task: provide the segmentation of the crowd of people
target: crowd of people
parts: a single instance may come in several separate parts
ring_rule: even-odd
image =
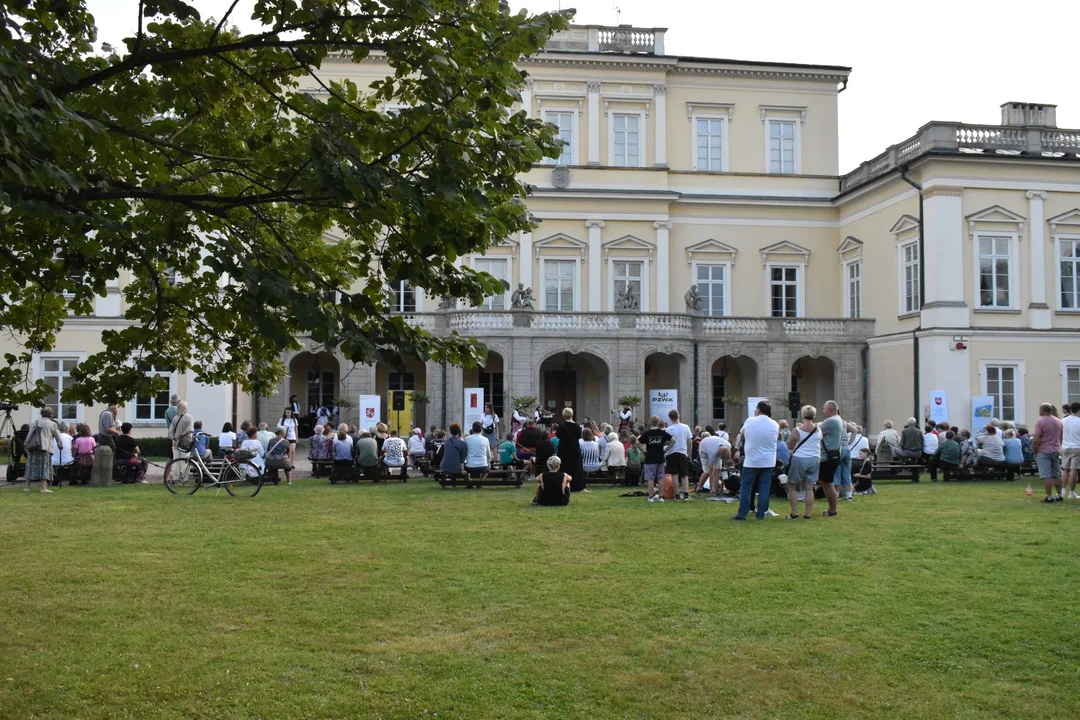
[[[467,432],[456,422],[446,430],[414,428],[406,439],[382,422],[367,429],[332,422],[330,411],[318,413],[309,455],[316,478],[326,466],[355,468],[378,477],[414,473],[485,480],[494,468],[520,470],[536,480],[536,505],[567,505],[573,492],[588,492],[588,478],[595,473],[613,473],[647,487],[647,502],[690,501],[692,477],[695,493],[719,501],[726,492],[740,496],[736,520],[769,515],[769,495],[786,496],[791,507],[787,519],[809,519],[818,492],[828,504],[823,516],[838,515],[838,500],[876,493],[872,479],[875,463],[891,467],[903,462],[925,464],[933,481],[960,479],[982,467],[1011,479],[1033,464],[1043,483],[1046,504],[1075,498],[1080,466],[1080,402],[1065,406],[1061,412],[1051,404],[1042,404],[1033,431],[992,418],[978,435],[945,422],[920,424],[912,417],[899,432],[886,420],[873,449],[862,427],[842,420],[837,402],[829,400],[821,409],[803,406],[793,427],[785,420],[773,421],[771,404],[761,401],[732,441],[724,423],[690,429],[673,409],[665,420],[653,415],[646,423],[634,423],[629,407],[619,413],[619,428],[589,420],[577,423],[572,408],[563,408],[561,423],[538,407],[531,417],[519,408],[512,415],[511,430],[499,440],[500,419],[489,403]],[[96,446],[108,444],[129,482],[144,482],[148,465],[128,423],[116,424],[116,405],[100,413],[97,434],[86,424],[56,423],[48,406],[26,430],[27,486],[38,480],[44,493],[54,475],[67,469],[92,466]],[[274,424],[244,422],[236,429],[226,422],[218,435],[218,456],[232,454],[265,470],[282,471],[291,485],[300,425],[295,397]],[[209,435],[188,411],[188,404],[173,396],[166,416],[171,454],[192,453],[210,461]]]

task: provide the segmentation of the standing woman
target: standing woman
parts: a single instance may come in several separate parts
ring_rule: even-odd
[[[279,420],[278,427],[285,429],[285,437],[288,443],[288,455],[290,464],[295,464],[295,450],[298,434],[298,424],[297,413],[293,406],[297,406],[293,395],[291,406],[286,408],[281,419]]]
[[[490,447],[495,448],[498,444],[497,436],[498,432],[499,417],[494,411],[491,403],[485,403],[484,412],[481,418],[482,430],[483,436],[488,439]]]
[[[572,492],[584,491],[586,487],[585,475],[582,468],[582,457],[579,442],[582,438],[581,427],[573,421],[573,408],[565,407],[562,412],[563,422],[559,425],[555,436],[558,441],[558,454],[561,460],[561,470],[572,478],[571,487]]]
[[[294,394],[290,396],[289,401],[288,408],[291,409],[294,418],[299,418],[300,414],[300,406],[298,400],[298,396]]]
[[[57,426],[53,420],[54,412],[51,407],[42,407],[39,418],[32,423],[27,434],[25,444],[27,455],[25,492],[29,492],[31,480],[40,480],[42,493],[52,493],[47,485],[52,478],[52,453],[54,440],[58,445],[62,440]]]

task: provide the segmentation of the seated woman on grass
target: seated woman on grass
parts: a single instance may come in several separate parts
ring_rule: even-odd
[[[287,430],[283,427],[279,427],[274,439],[269,442],[266,457],[266,470],[279,470],[284,472],[288,485],[292,485],[291,476],[293,465],[290,459],[290,444],[287,439]]]
[[[538,476],[538,486],[536,504],[543,506],[565,506],[569,504],[570,498],[570,486],[572,478],[569,474],[561,472],[561,459],[557,456],[552,456],[546,462],[547,471]]]

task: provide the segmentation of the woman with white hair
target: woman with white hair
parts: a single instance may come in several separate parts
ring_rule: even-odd
[[[561,461],[559,456],[553,456],[547,460],[547,472],[540,474],[538,481],[537,504],[543,506],[565,506],[569,504],[570,496],[571,476],[561,471]]]
[[[62,441],[57,425],[53,420],[54,412],[51,407],[46,406],[41,409],[40,417],[31,424],[24,443],[27,457],[26,470],[26,483],[25,492],[29,492],[31,481],[40,481],[40,488],[42,493],[51,493],[48,484],[53,475],[52,456],[54,441],[58,444]]]
[[[605,470],[614,469],[625,469],[627,464],[626,449],[624,445],[619,441],[619,437],[614,432],[610,432],[606,437],[607,441],[601,461],[601,469]]]

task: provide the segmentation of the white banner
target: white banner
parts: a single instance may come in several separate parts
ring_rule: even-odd
[[[359,395],[358,409],[359,417],[358,428],[367,430],[373,427],[381,421],[381,397],[377,395]]]
[[[669,422],[668,414],[672,409],[678,409],[678,393],[676,389],[654,389],[649,391],[649,414],[659,417],[662,422]]]
[[[769,401],[769,398],[765,397],[747,397],[747,418],[753,418],[758,403],[762,401]],[[776,413],[775,407],[773,410],[774,416]]]
[[[989,421],[993,417],[994,407],[994,400],[992,396],[972,396],[972,421],[971,432],[973,437],[983,433]]]
[[[929,412],[930,418],[935,424],[939,424],[948,420],[948,411],[947,394],[943,391],[930,391],[930,405]]]
[[[464,421],[463,434],[468,434],[473,422],[480,422],[482,417],[484,408],[484,392],[483,388],[465,388],[464,393],[463,417]]]

